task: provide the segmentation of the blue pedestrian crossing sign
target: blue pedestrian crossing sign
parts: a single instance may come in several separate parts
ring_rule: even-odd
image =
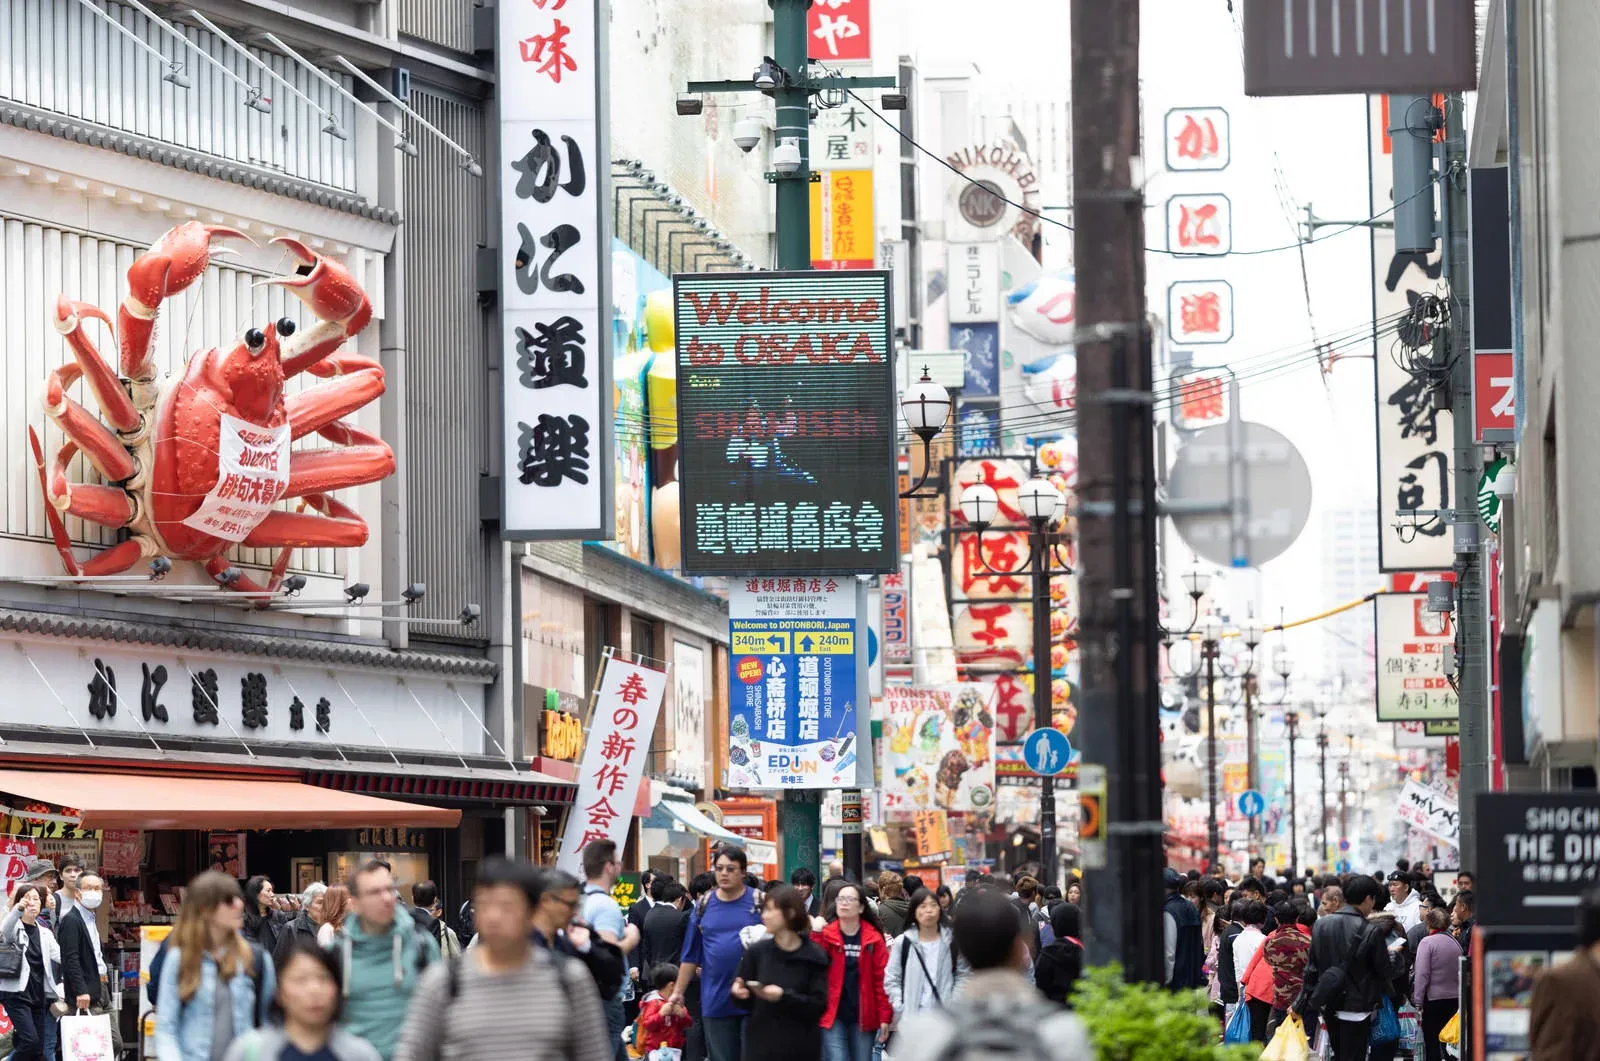
[[[1253,789],[1249,789],[1240,794],[1237,801],[1238,810],[1245,817],[1251,818],[1261,815],[1265,808],[1264,797],[1260,791]]]
[[[1067,735],[1054,728],[1036,728],[1023,739],[1023,759],[1031,771],[1042,776],[1053,776],[1064,773],[1074,753]]]

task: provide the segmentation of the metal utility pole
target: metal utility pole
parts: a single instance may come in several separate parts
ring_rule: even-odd
[[[1247,790],[1260,791],[1260,776],[1256,711],[1253,699],[1255,676],[1255,654],[1252,646],[1248,668],[1241,678],[1243,705],[1246,717]],[[1252,815],[1249,820],[1249,848],[1248,857],[1252,862],[1260,853],[1260,839],[1261,815]]]
[[[1032,606],[1034,665],[1034,727],[1047,730],[1053,726],[1052,703],[1053,674],[1050,651],[1052,642],[1050,624],[1052,547],[1049,526],[1036,526],[1030,534],[1032,579]],[[1055,776],[1047,774],[1041,777],[1040,820],[1040,883],[1046,886],[1055,885],[1058,875]]]
[[[1349,842],[1348,821],[1348,807],[1347,803],[1349,770],[1349,759],[1339,763],[1340,791],[1340,802],[1339,807],[1341,848]]]
[[[775,149],[772,170],[765,175],[776,188],[775,219],[776,266],[780,270],[810,270],[810,183],[819,175],[810,169],[809,130],[811,98],[824,89],[896,88],[896,77],[811,77],[807,45],[807,12],[813,0],[767,0],[774,11],[774,55],[763,58],[753,77],[739,80],[688,82],[687,91],[692,95],[760,92],[772,96],[775,109]],[[820,801],[816,792],[788,791],[779,803],[779,830],[784,838],[783,864],[790,871],[801,866],[820,870]],[[847,876],[859,882],[864,868],[860,819],[861,792],[854,788],[844,792],[844,807],[855,809],[855,832],[843,833],[842,854]],[[791,141],[797,149],[798,165],[786,172],[777,164],[776,153]],[[679,98],[679,115],[699,115],[703,105],[700,100]],[[866,618],[858,616],[864,629]]]
[[[1219,864],[1218,767],[1217,742],[1218,738],[1215,707],[1215,666],[1218,643],[1209,639],[1201,642],[1205,660],[1207,752],[1208,852],[1207,874],[1215,874]]]
[[[1317,742],[1319,748],[1321,788],[1320,834],[1322,851],[1318,863],[1327,863],[1329,859],[1328,821],[1329,817],[1327,763],[1328,736],[1325,721],[1319,730]],[[1329,866],[1323,865],[1324,872],[1329,872]]]
[[[1457,608],[1456,612],[1457,684],[1460,725],[1459,805],[1465,809],[1475,807],[1477,794],[1489,788],[1487,600],[1483,554],[1478,538],[1479,519],[1475,506],[1483,458],[1473,434],[1473,343],[1471,327],[1471,262],[1464,97],[1458,92],[1446,97],[1443,184],[1444,260],[1451,298],[1449,340],[1450,390],[1454,429]],[[1460,866],[1477,866],[1476,823],[1470,810],[1461,815],[1459,838]]]
[[[1290,863],[1291,875],[1298,875],[1300,869],[1298,847],[1298,807],[1296,777],[1296,743],[1298,736],[1299,713],[1291,709],[1284,715],[1289,747],[1288,773],[1290,801],[1290,824],[1291,840]]]
[[[1071,12],[1074,259],[1077,264],[1077,320],[1081,615],[1083,709],[1080,714],[1084,763],[1100,765],[1108,774],[1106,865],[1088,867],[1086,889],[1094,904],[1088,943],[1092,962],[1120,959],[1131,980],[1160,982],[1164,977],[1161,874],[1165,861],[1158,708],[1158,652],[1152,350],[1145,314],[1143,194],[1133,183],[1130,160],[1140,152],[1139,0],[1074,0]]]

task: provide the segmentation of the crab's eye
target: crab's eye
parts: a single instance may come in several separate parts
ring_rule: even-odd
[[[266,342],[266,337],[263,331],[259,329],[253,328],[247,331],[244,336],[244,341],[247,348],[253,351],[258,351],[262,349]]]
[[[293,335],[296,329],[296,325],[294,321],[288,318],[282,318],[276,323],[275,328],[277,334],[281,337],[287,337]]]

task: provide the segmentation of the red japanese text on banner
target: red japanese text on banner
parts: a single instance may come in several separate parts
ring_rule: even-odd
[[[579,875],[582,849],[593,840],[611,839],[620,851],[626,844],[627,832],[668,678],[666,671],[623,661],[613,656],[607,660],[599,683],[579,777],[579,787],[568,817],[558,860],[559,868]]]

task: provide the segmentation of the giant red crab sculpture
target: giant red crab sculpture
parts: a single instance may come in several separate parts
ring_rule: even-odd
[[[292,238],[275,238],[297,261],[296,274],[266,281],[284,286],[312,310],[319,322],[301,331],[287,318],[261,328],[252,325],[230,351],[212,349],[192,354],[180,375],[157,379],[151,340],[160,305],[204,276],[213,238],[250,238],[232,228],[189,221],[166,232],[128,271],[129,295],[119,309],[115,332],[120,354],[120,375],[104,360],[84,330],[89,318],[113,324],[104,310],[59,295],[54,320],[76,359],[49,375],[45,397],[46,412],[68,438],[48,465],[37,433],[29,431],[57,551],[70,575],[110,575],[157,557],[195,561],[221,581],[230,566],[224,555],[234,545],[280,548],[267,585],[227,576],[232,589],[263,594],[276,590],[295,548],[360,546],[369,536],[364,520],[328,492],[383,479],[395,469],[393,453],[381,439],[341,419],[384,393],[384,370],[373,359],[335,351],[367,325],[372,311],[366,294],[343,267]],[[119,543],[81,563],[74,558],[63,514],[130,532]],[[68,465],[80,450],[105,481],[101,484],[71,482]],[[103,423],[66,393],[81,376],[100,407]],[[314,432],[343,448],[291,451],[291,442]],[[328,381],[286,396],[285,381],[305,371]],[[300,498],[297,512],[276,507],[285,498]]]

